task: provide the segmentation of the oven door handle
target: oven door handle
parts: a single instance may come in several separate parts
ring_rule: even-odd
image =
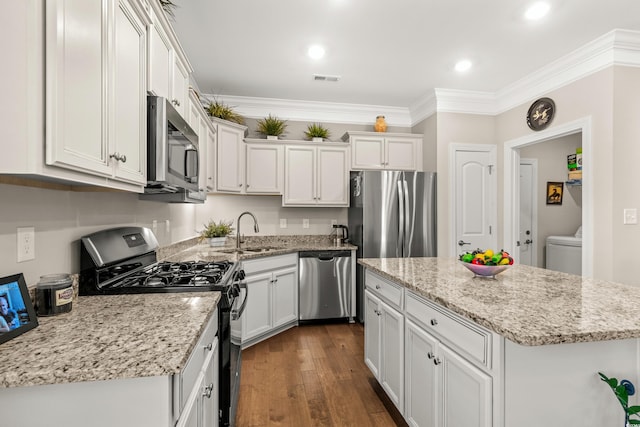
[[[241,289],[245,289],[245,297],[239,309],[232,309],[231,312],[231,320],[238,320],[241,316],[245,309],[248,298],[248,287],[246,283],[247,282],[242,281],[238,283],[238,284]]]

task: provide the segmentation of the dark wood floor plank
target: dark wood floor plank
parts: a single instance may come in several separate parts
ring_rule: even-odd
[[[235,425],[239,427],[268,427],[275,426],[310,427],[377,426],[384,427],[407,426],[402,417],[384,393],[364,362],[364,336],[362,324],[313,324],[293,328],[244,350],[239,405]]]

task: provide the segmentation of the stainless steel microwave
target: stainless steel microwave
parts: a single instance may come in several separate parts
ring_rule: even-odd
[[[205,191],[200,191],[198,183],[199,167],[198,137],[194,131],[180,115],[166,98],[155,96],[147,96],[147,135],[148,139],[147,148],[147,185],[141,199],[169,202],[196,203],[204,201]]]

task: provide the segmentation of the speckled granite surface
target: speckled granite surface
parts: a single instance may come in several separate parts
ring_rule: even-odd
[[[476,277],[454,258],[408,258],[404,259],[361,259],[360,263],[410,290],[451,310],[517,343],[525,345],[538,345],[640,338],[640,288],[633,286],[586,278],[527,266],[515,265],[493,279]]]
[[[53,317],[40,317],[38,327],[0,345],[0,387],[12,387],[151,376],[162,376],[178,373],[184,366],[220,299],[219,292],[187,293],[142,294],[109,296],[80,296],[74,304],[71,312]]]
[[[235,238],[229,237],[224,247],[210,247],[206,242],[198,243],[197,239],[190,240],[187,244],[181,244],[165,248],[158,252],[158,259],[177,262],[194,260],[209,261],[229,260],[236,261],[303,251],[354,250],[358,247],[347,243],[337,247],[327,235],[296,235],[294,236],[247,236],[242,244],[243,253],[235,253],[236,242]],[[250,249],[267,249],[264,251],[255,252]]]

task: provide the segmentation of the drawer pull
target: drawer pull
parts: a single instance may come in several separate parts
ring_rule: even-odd
[[[442,363],[440,358],[435,358],[434,361],[434,365],[438,365]]]
[[[431,352],[428,352],[427,355],[428,359],[432,359],[436,356]]]
[[[377,284],[376,284],[375,288],[378,290],[382,289],[381,288],[381,286]]]
[[[375,314],[377,314],[379,316],[382,314],[381,311],[380,311],[376,309],[374,309]]]
[[[430,324],[433,326],[439,325],[438,324],[438,323],[437,319],[433,318],[430,320]]]
[[[213,384],[209,384],[211,385],[206,386],[202,395],[202,396],[207,398],[211,398],[212,393],[213,389]]]
[[[204,346],[204,349],[208,351],[211,351],[213,347],[213,343],[208,343],[208,344]]]

